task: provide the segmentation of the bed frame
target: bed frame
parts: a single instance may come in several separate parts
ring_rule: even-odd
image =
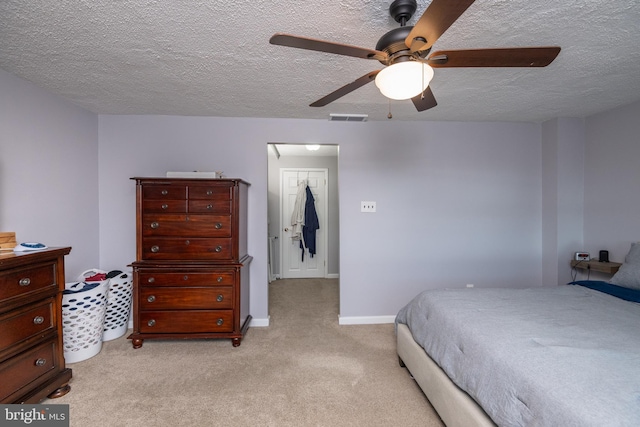
[[[431,359],[420,345],[415,342],[407,325],[399,323],[397,327],[397,352],[402,366],[407,368],[447,427],[496,427],[496,425],[476,402],[465,392],[455,385],[438,365]]]

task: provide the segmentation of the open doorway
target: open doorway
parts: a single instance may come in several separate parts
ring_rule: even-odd
[[[301,166],[292,168],[280,168],[280,211],[279,216],[280,234],[277,240],[280,263],[279,268],[279,277],[283,279],[326,278],[328,274],[327,256],[328,220],[328,168],[313,168]],[[292,219],[294,217],[313,222],[317,228],[306,233],[299,225],[293,225]],[[298,200],[303,195],[305,203]],[[317,222],[312,221],[317,218]]]
[[[308,278],[339,279],[339,217],[338,194],[338,154],[339,150],[337,145],[323,145],[311,147],[305,144],[292,144],[270,143],[267,148],[268,152],[268,225],[269,281],[291,278]],[[286,192],[287,184],[295,186],[301,181],[307,181],[316,201],[316,207],[321,230],[317,233],[316,256],[313,260],[306,255],[303,261],[301,250],[296,246],[300,243],[291,241],[291,235],[287,230],[290,226],[292,199],[292,191]]]

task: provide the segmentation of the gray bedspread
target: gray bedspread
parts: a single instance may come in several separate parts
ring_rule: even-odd
[[[640,304],[629,302],[580,286],[566,286],[523,289],[457,289],[424,291],[399,311],[395,322],[407,324],[414,338],[457,385],[475,399],[498,426],[547,426],[551,427],[586,426],[640,426]]]

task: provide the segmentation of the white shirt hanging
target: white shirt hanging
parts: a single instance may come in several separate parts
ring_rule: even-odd
[[[306,190],[307,184],[305,179],[298,184],[297,194],[291,218],[292,233],[291,236],[292,240],[302,240],[302,231],[304,224],[305,211],[306,197]]]

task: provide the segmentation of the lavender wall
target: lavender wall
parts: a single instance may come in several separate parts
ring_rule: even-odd
[[[496,123],[381,123],[371,127],[371,133],[340,146],[341,241],[341,299],[341,316],[354,317],[361,321],[372,315],[391,315],[421,290],[432,288],[475,286],[540,286],[541,238],[540,127],[534,124]],[[359,200],[376,200],[378,213],[374,216],[359,214]]]
[[[0,70],[0,231],[15,231],[18,242],[39,241],[51,246],[72,246],[72,252],[66,259],[66,280],[71,281],[85,269],[97,267],[99,262],[98,207],[98,116],[60,99],[22,79]]]
[[[584,120],[562,118],[548,121],[542,125],[542,187],[543,191],[542,206],[543,215],[542,230],[543,251],[542,276],[544,285],[565,284],[571,280],[570,260],[574,252],[583,251],[584,160]]]
[[[596,256],[601,249],[610,250],[610,260],[622,262],[629,249],[631,242],[640,242],[640,102],[590,117],[586,122],[585,179],[584,211],[585,215],[584,231],[585,249]]]
[[[541,215],[540,126],[535,124],[507,123],[475,123],[387,122],[341,123],[313,120],[258,119],[146,116],[100,116],[100,234],[102,266],[116,267],[133,261],[135,256],[134,191],[132,176],[164,176],[167,170],[223,170],[227,176],[242,178],[252,183],[249,194],[249,249],[254,258],[251,267],[251,311],[258,322],[268,319],[267,268],[267,146],[269,142],[339,144],[340,252],[341,319],[345,322],[364,322],[386,316],[394,316],[398,309],[423,288],[462,287],[469,283],[479,286],[539,286],[541,282]],[[377,200],[377,214],[362,214],[359,210],[360,200]]]

